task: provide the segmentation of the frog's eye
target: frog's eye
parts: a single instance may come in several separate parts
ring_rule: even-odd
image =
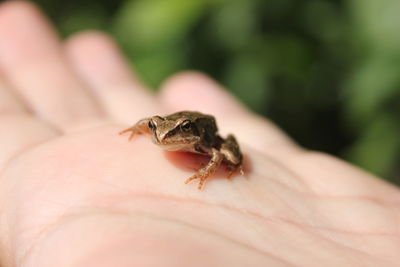
[[[191,129],[192,125],[191,121],[190,120],[186,120],[184,121],[180,124],[180,128],[184,131],[189,131]]]
[[[154,131],[156,129],[156,125],[155,124],[151,119],[148,123],[148,127],[152,130]]]

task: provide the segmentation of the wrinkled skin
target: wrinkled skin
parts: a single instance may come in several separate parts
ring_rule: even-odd
[[[379,266],[396,266],[400,261],[399,209],[400,193],[397,188],[331,156],[305,150],[299,147],[270,122],[251,113],[216,83],[202,74],[191,72],[182,73],[168,79],[159,95],[151,95],[140,80],[130,71],[113,42],[102,33],[90,32],[81,33],[61,43],[42,15],[32,4],[12,0],[0,6],[0,238],[0,266],[97,266]],[[165,153],[147,139],[140,137],[130,143],[116,133],[139,119],[154,114],[164,114],[187,109],[215,114],[222,134],[234,132],[242,147],[250,170],[245,177],[237,176],[230,180],[211,178],[203,191],[196,190],[196,184],[184,185],[183,180],[191,171],[178,168],[165,157]]]

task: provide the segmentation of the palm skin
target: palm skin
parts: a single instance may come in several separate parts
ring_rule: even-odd
[[[397,188],[337,159],[321,153],[307,151],[299,147],[268,121],[255,116],[206,76],[193,72],[179,74],[169,79],[159,95],[150,95],[137,78],[132,75],[111,40],[100,33],[81,33],[62,44],[40,13],[31,3],[13,1],[0,5],[0,112],[0,168],[0,266],[300,266],[397,266],[400,261],[399,215],[400,192]],[[246,157],[245,177],[238,175],[229,180],[218,177],[210,179],[202,191],[198,191],[195,183],[186,185],[182,182],[194,172],[178,167],[194,160],[186,155],[168,156],[146,138],[138,137],[131,142],[117,134],[125,127],[148,115],[163,114],[186,109],[215,114],[222,134],[233,133],[237,136]]]

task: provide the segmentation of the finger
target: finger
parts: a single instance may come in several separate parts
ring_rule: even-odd
[[[10,1],[0,5],[0,34],[1,38],[0,47],[0,62],[8,79],[36,114],[63,128],[86,121],[96,119],[101,116],[100,110],[88,92],[84,90],[84,86],[68,67],[67,63],[63,55],[59,41],[54,31],[39,10],[31,3],[20,1]]]
[[[102,104],[105,110],[114,118],[119,121],[126,123],[130,123],[141,118],[158,113],[159,108],[153,95],[147,90],[143,84],[132,72],[117,46],[107,35],[97,32],[86,32],[75,35],[67,41],[65,48],[68,56],[77,73],[89,84],[94,93]]]
[[[161,99],[164,104],[170,111],[187,110],[193,110],[211,114],[215,116],[221,132],[224,134],[231,133],[237,136],[240,141],[245,143],[253,148],[263,152],[269,152],[273,148],[296,150],[298,149],[297,145],[284,133],[272,123],[266,119],[252,113],[230,94],[214,81],[202,74],[194,72],[187,72],[176,75],[167,81],[162,87]]]

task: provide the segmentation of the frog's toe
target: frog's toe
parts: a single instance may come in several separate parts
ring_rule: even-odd
[[[209,175],[207,172],[199,172],[188,178],[184,183],[187,184],[193,181],[194,180],[198,179],[200,180],[198,185],[198,189],[201,191],[204,185],[206,180],[208,179]]]
[[[199,175],[196,174],[192,176],[187,179],[184,183],[187,184],[196,179],[197,179],[201,178],[197,176]]]

